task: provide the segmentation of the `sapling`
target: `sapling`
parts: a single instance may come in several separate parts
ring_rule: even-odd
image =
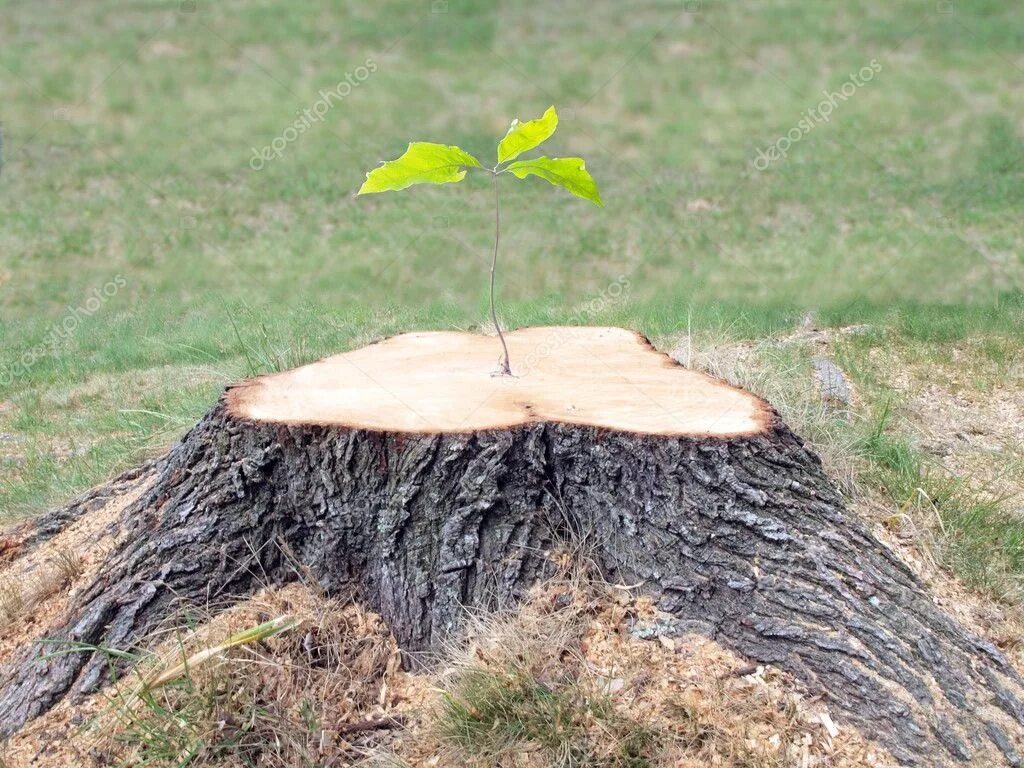
[[[442,184],[462,181],[468,171],[489,173],[493,179],[494,197],[494,244],[489,283],[489,299],[490,315],[502,347],[501,375],[512,375],[508,348],[498,320],[495,305],[495,281],[500,239],[500,200],[498,178],[508,172],[520,180],[532,175],[543,179],[599,206],[603,206],[595,181],[586,169],[584,160],[578,157],[550,158],[545,156],[524,160],[516,160],[521,154],[537,147],[551,136],[557,127],[558,118],[555,106],[550,106],[540,118],[523,122],[513,120],[508,131],[497,147],[497,163],[491,168],[486,167],[470,154],[456,146],[424,142],[411,142],[403,155],[368,172],[357,195],[401,190],[420,183]]]

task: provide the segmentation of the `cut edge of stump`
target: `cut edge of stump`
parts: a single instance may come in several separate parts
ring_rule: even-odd
[[[239,420],[292,426],[343,427],[374,433],[435,434],[470,434],[511,429],[538,423],[558,423],[639,435],[712,439],[734,439],[770,433],[781,424],[777,411],[766,400],[716,377],[687,367],[659,349],[642,333],[617,327],[569,326],[531,326],[504,332],[512,357],[513,377],[495,375],[500,349],[496,336],[457,331],[417,331],[401,333],[285,371],[248,378],[227,387],[223,397],[228,414]],[[730,404],[715,421],[731,416],[721,428],[701,424],[693,414],[710,396],[722,396]],[[465,408],[465,399],[452,383],[462,384],[467,396],[484,395],[458,423],[426,415],[426,410],[437,407]],[[577,387],[573,395],[585,401],[581,410],[552,407],[549,387],[555,382]],[[620,363],[645,362],[637,382],[637,369],[615,370],[599,354],[603,349],[621,357]],[[393,411],[404,416],[387,420],[372,415],[390,405]],[[396,366],[386,383],[375,365]],[[626,405],[608,396],[613,388],[628,395]],[[422,366],[427,351],[437,359],[429,369]],[[571,373],[563,361],[574,351]],[[680,403],[678,411],[669,411],[666,402]],[[581,340],[599,345],[580,350]],[[622,413],[644,411],[638,419]],[[747,410],[739,417],[735,412],[737,404]]]

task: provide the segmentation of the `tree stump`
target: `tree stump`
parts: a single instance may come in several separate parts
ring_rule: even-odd
[[[974,759],[1018,766],[1024,727],[1021,677],[991,644],[967,632],[937,608],[908,567],[848,514],[818,460],[766,402],[722,382],[681,367],[636,334],[615,328],[532,328],[507,335],[515,377],[494,376],[499,353],[494,339],[463,333],[409,333],[287,372],[264,376],[228,388],[213,409],[155,466],[148,490],[126,507],[120,522],[127,532],[92,584],[74,594],[70,610],[45,637],[124,649],[137,646],[177,609],[182,601],[229,603],[264,587],[311,574],[329,592],[353,587],[386,620],[413,664],[459,631],[465,608],[514,602],[552,567],[548,554],[567,540],[586,538],[590,555],[609,581],[642,586],[687,629],[700,632],[755,662],[775,665],[792,673],[908,765],[946,765]],[[43,657],[31,646],[0,671],[0,734],[7,736],[66,696],[94,691],[106,680],[107,660],[87,653]],[[78,503],[40,519],[35,538],[46,536],[89,508]]]

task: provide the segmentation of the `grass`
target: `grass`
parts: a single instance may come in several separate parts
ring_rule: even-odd
[[[618,716],[609,698],[598,691],[589,691],[572,682],[555,687],[542,683],[521,665],[513,665],[499,671],[480,667],[463,671],[453,691],[445,692],[438,727],[440,741],[461,752],[463,759],[486,765],[499,765],[505,757],[533,748],[545,753],[544,764],[554,766],[602,766],[606,768],[650,768],[659,748],[660,735],[656,730]]]
[[[895,525],[901,515],[914,514],[918,520],[937,523],[939,536],[936,549],[945,563],[970,586],[983,590],[995,598],[1016,605],[1024,594],[1024,518],[1012,512],[1007,499],[948,474],[932,463],[904,437],[890,433],[891,407],[887,402],[856,445],[857,452],[868,464],[864,480],[876,484],[898,510],[892,518]]]
[[[522,764],[524,755],[535,755],[531,763],[561,768],[590,765],[612,768],[646,768],[657,764],[662,751],[662,736],[657,729],[633,719],[616,707],[608,680],[596,674],[584,656],[584,638],[598,600],[607,596],[607,589],[587,571],[589,541],[582,537],[568,543],[563,556],[553,558],[561,564],[561,576],[535,589],[528,603],[513,612],[482,613],[469,616],[468,645],[453,644],[438,671],[440,698],[431,716],[427,731],[448,763],[493,766]]]

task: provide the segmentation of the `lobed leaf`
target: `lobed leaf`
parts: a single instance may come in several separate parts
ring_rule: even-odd
[[[426,142],[411,142],[403,155],[368,172],[357,195],[404,189],[414,184],[427,183],[440,184],[457,182],[463,180],[467,167],[481,167],[479,161],[460,147]]]
[[[506,135],[498,145],[498,160],[499,164],[513,159],[522,153],[536,147],[542,143],[554,133],[558,123],[558,117],[554,106],[550,106],[541,117],[521,124],[516,118],[512,123]]]
[[[566,189],[573,194],[603,207],[596,183],[586,169],[584,160],[578,157],[562,158],[550,158],[544,157],[512,163],[505,169],[522,179],[529,175],[536,175],[552,184]]]

